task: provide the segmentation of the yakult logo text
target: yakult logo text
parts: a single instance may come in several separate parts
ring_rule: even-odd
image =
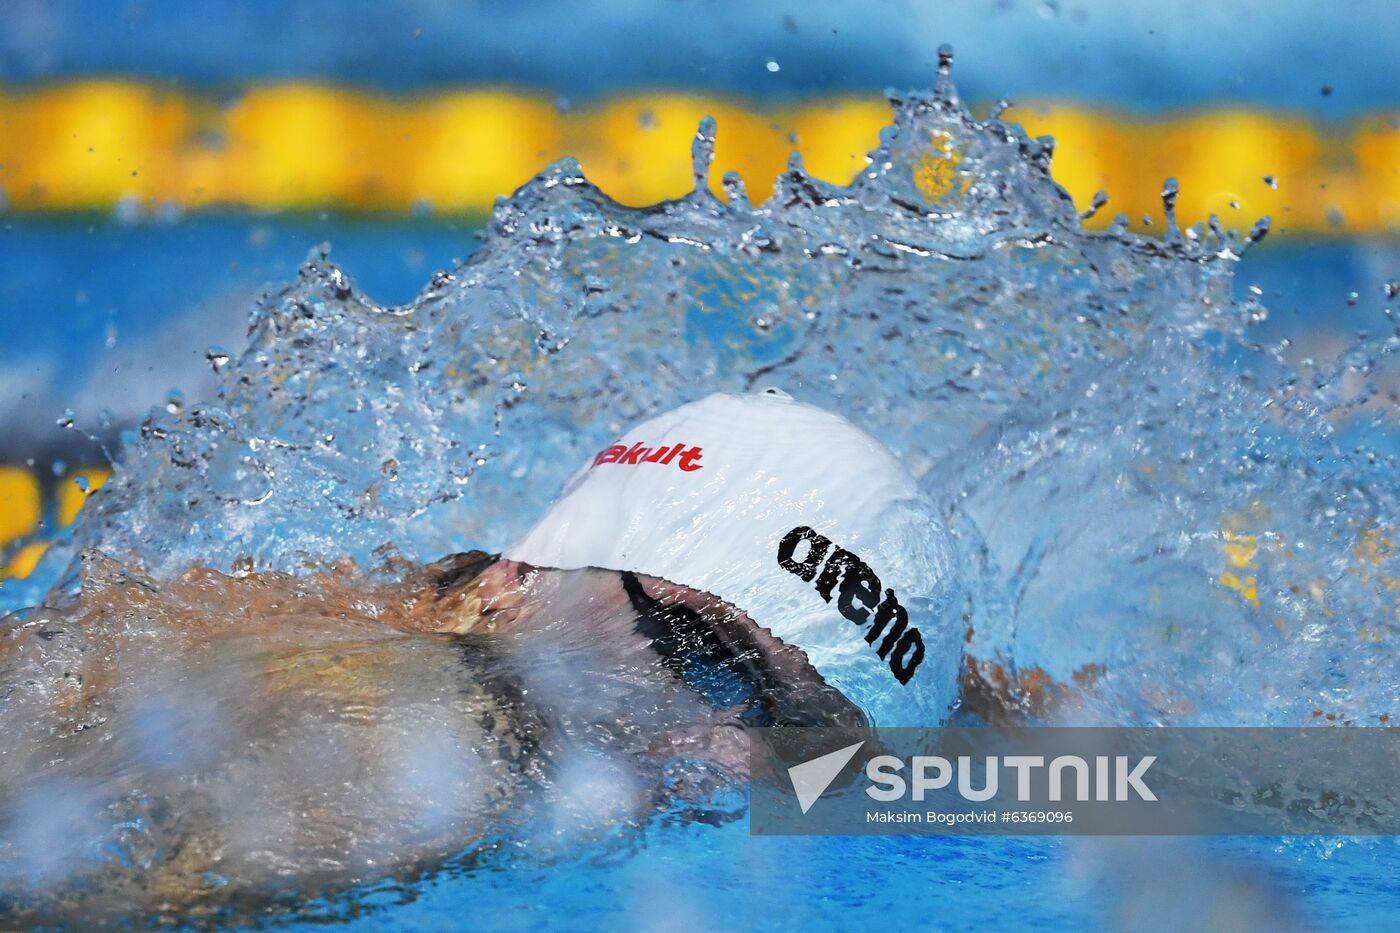
[[[800,525],[787,533],[778,545],[777,562],[782,568],[812,584],[823,601],[830,602],[839,580],[838,610],[848,621],[861,626],[869,625],[864,639],[875,648],[879,658],[886,661],[900,685],[907,684],[924,658],[925,648],[920,631],[909,623],[908,613],[890,588],[881,597],[881,580],[861,558],[808,527]]]
[[[679,469],[686,472],[691,472],[704,468],[701,463],[702,451],[701,446],[691,446],[681,443],[652,448],[639,442],[630,447],[620,444],[613,445],[600,452],[593,461],[593,466],[612,463],[630,465],[649,463],[668,465],[674,462]]]

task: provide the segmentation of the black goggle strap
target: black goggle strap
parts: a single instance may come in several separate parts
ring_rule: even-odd
[[[637,618],[636,631],[650,640],[662,656],[667,667],[690,686],[709,696],[722,691],[716,677],[716,665],[741,680],[765,707],[768,703],[768,678],[749,650],[736,652],[730,641],[699,613],[686,606],[663,603],[647,594],[634,572],[621,572],[621,580]]]
[[[651,640],[669,668],[693,688],[715,701],[715,694],[723,692],[714,675],[717,664],[749,689],[750,712],[743,717],[753,725],[815,725],[865,728],[868,722],[858,707],[809,668],[806,676],[783,675],[773,668],[760,646],[739,623],[726,625],[723,619],[709,620],[688,606],[664,604],[648,595],[634,573],[622,572],[623,585],[637,617],[636,631]],[[734,705],[732,697],[716,705]]]

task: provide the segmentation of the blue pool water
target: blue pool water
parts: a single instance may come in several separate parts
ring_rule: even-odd
[[[348,922],[363,929],[424,929],[465,920],[500,930],[553,929],[616,925],[626,929],[743,927],[761,929],[825,929],[888,924],[958,930],[973,922],[1014,927],[1174,929],[1213,925],[1229,929],[1384,928],[1400,903],[1388,880],[1396,855],[1393,847],[1347,846],[1301,856],[1280,840],[1176,840],[1128,838],[1115,840],[869,838],[797,839],[750,837],[742,823],[720,829],[679,828],[659,831],[627,857],[599,864],[522,871],[510,882],[475,886],[463,879],[417,888],[407,897],[388,887],[376,899],[393,909]]]
[[[1395,333],[1383,288],[1394,247],[1250,246],[1244,235],[1195,230],[1148,242],[1120,232],[1090,235],[1047,173],[1046,152],[1004,126],[970,119],[945,81],[934,95],[910,95],[867,173],[846,189],[814,182],[795,164],[770,202],[754,208],[737,187],[726,204],[703,193],[643,210],[614,205],[566,163],[551,169],[499,207],[471,260],[438,277],[429,272],[466,248],[455,228],[406,223],[394,248],[337,224],[336,265],[319,254],[257,304],[245,348],[235,346],[238,294],[202,296],[214,336],[231,345],[211,391],[198,390],[127,431],[121,469],[29,586],[56,581],[81,548],[96,550],[62,592],[124,607],[130,579],[151,579],[133,605],[89,624],[119,641],[164,619],[237,620],[241,611],[176,583],[189,565],[305,573],[308,560],[351,558],[366,572],[394,554],[422,561],[465,546],[497,547],[531,521],[581,455],[627,422],[705,390],[771,381],[853,417],[902,453],[958,538],[975,650],[1064,678],[1088,661],[1106,670],[1075,722],[1136,724],[1300,724],[1322,711],[1372,726],[1399,706],[1388,627],[1399,484],[1392,456]],[[716,827],[665,814],[559,851],[557,828],[487,823],[478,861],[444,849],[429,869],[294,907],[288,921],[418,929],[464,921],[499,928],[617,924],[627,927],[1025,924],[1117,927],[1374,925],[1397,908],[1391,840],[751,839],[742,818]],[[93,368],[123,345],[159,337],[171,290],[123,257],[165,256],[156,276],[201,290],[181,239],[279,280],[290,252],[328,228],[320,220],[263,224],[222,220],[114,234],[29,226],[24,241],[66,237],[90,252],[75,288],[116,331],[74,336]],[[0,895],[23,904],[92,869],[84,894],[109,911],[150,911],[125,875],[195,840],[237,830],[238,810],[164,823],[159,798],[202,786],[141,751],[110,773],[69,764],[59,803],[119,800],[142,817],[71,826],[73,861],[35,880],[23,844],[0,850]],[[14,702],[13,734],[43,750],[48,720]],[[44,293],[21,255],[5,254],[18,296]],[[22,373],[46,406],[70,390],[69,380]],[[250,704],[227,673],[209,675],[232,716]],[[312,833],[285,851],[335,864],[338,853]],[[393,838],[395,812],[371,798],[360,816]],[[54,826],[30,821],[21,843],[46,843]],[[46,347],[54,336],[37,320],[19,338]],[[710,127],[696,138],[696,174],[704,176]],[[64,626],[85,609],[35,610]],[[6,585],[7,609],[35,592]],[[390,715],[373,752],[404,724]],[[64,659],[63,639],[33,647]],[[1253,541],[1244,559],[1225,545]]]

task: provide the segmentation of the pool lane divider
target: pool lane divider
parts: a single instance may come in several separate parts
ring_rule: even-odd
[[[690,144],[700,118],[712,114],[719,124],[713,185],[729,170],[739,171],[754,198],[763,197],[795,148],[816,177],[842,183],[854,176],[890,118],[890,106],[877,96],[843,96],[770,109],[728,98],[681,92],[627,92],[588,106],[564,107],[544,95],[507,88],[465,88],[399,98],[347,87],[301,83],[255,85],[226,96],[110,78],[25,87],[0,85],[0,204],[16,215],[110,211],[130,218],[190,211],[344,211],[371,214],[481,214],[551,161],[572,154],[595,183],[622,203],[640,206],[685,193],[691,186]],[[1055,176],[1083,209],[1101,189],[1111,194],[1108,206],[1087,223],[1101,229],[1123,212],[1138,230],[1161,230],[1161,181],[1170,176],[1180,179],[1179,217],[1189,224],[1217,214],[1226,225],[1246,229],[1261,215],[1273,215],[1275,235],[1394,235],[1400,230],[1400,110],[1322,124],[1304,116],[1225,105],[1149,117],[1075,102],[1032,102],[1006,112],[1032,135],[1056,137]]]
[[[103,467],[83,467],[71,469],[46,484],[35,471],[24,465],[0,464],[0,579],[21,579],[30,575],[49,545],[55,532],[71,526],[90,495],[107,482],[111,474],[110,469]]]

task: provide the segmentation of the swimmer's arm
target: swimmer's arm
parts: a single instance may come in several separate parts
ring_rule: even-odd
[[[417,573],[419,578],[408,589],[417,594],[408,612],[416,627],[423,630],[455,634],[463,634],[476,626],[493,607],[491,594],[506,589],[496,584],[503,565],[499,555],[473,550],[448,555],[430,564],[424,565]]]

